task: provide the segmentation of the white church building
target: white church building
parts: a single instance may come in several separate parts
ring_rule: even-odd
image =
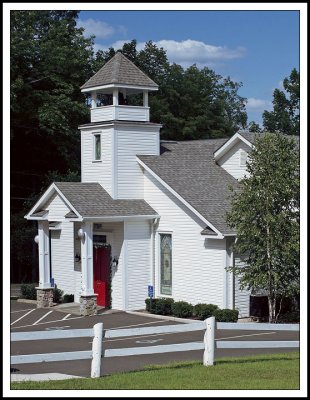
[[[74,302],[80,302],[82,316],[96,313],[97,305],[120,310],[133,310],[144,309],[149,285],[154,288],[154,297],[168,297],[193,303],[212,303],[222,308],[239,309],[239,317],[248,317],[250,293],[240,290],[237,278],[225,268],[243,262],[232,250],[231,246],[235,239],[235,233],[226,222],[225,213],[229,208],[229,186],[237,187],[239,178],[244,177],[247,154],[252,146],[254,135],[237,133],[230,138],[187,141],[160,141],[160,124],[150,122],[150,110],[148,104],[148,92],[159,90],[158,86],[121,53],[117,54],[80,88],[91,95],[90,123],[80,126],[81,136],[81,182],[55,182],[45,192],[24,218],[38,221],[39,285],[37,289],[38,307],[52,306],[53,283],[66,294],[74,294]],[[129,105],[133,95],[141,98],[141,105]]]

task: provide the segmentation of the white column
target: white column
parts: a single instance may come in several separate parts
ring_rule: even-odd
[[[144,107],[148,107],[148,91],[143,91],[143,105]]]
[[[119,91],[118,88],[114,88],[113,91],[113,105],[115,106],[119,104],[118,101],[118,95]]]
[[[96,92],[92,92],[91,95],[91,106],[92,108],[96,108],[97,94]]]
[[[82,280],[82,291],[81,296],[90,296],[94,295],[93,282],[93,245],[92,230],[93,226],[91,222],[86,222],[82,224],[82,228],[85,233],[84,237],[81,241],[81,252],[82,260],[81,258]]]
[[[50,252],[49,245],[49,221],[39,221],[38,224],[39,246],[39,289],[51,288],[50,279],[50,267],[49,250]]]

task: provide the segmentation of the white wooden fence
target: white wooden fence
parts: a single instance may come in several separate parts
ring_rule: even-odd
[[[103,323],[96,324],[92,329],[81,329],[57,331],[44,331],[15,333],[11,333],[11,341],[20,341],[93,337],[92,350],[69,352],[11,356],[11,365],[21,364],[57,361],[63,361],[87,359],[91,359],[91,377],[95,378],[100,376],[101,359],[108,357],[126,356],[198,350],[204,350],[203,362],[206,367],[214,364],[214,352],[215,348],[252,348],[299,347],[299,341],[221,341],[215,340],[215,329],[244,330],[272,330],[299,331],[299,324],[269,324],[247,323],[215,323],[215,318],[211,317],[204,321],[188,324],[172,325],[153,327],[137,328],[133,329],[103,330]],[[205,330],[204,342],[195,342],[143,347],[138,347],[114,349],[104,349],[103,344],[103,337],[107,339],[115,338],[168,333],[177,333],[198,331]]]

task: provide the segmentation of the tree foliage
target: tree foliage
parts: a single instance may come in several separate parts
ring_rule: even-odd
[[[224,78],[207,67],[199,69],[195,64],[186,69],[177,64],[169,64],[166,52],[163,48],[159,48],[150,40],[141,51],[136,50],[136,39],[130,42],[124,44],[121,50],[123,54],[138,66],[144,72],[159,85],[159,91],[150,94],[151,121],[163,124],[161,135],[162,139],[181,140],[187,140],[231,136],[239,129],[246,127],[247,119],[245,108],[245,99],[238,94],[241,83],[233,82],[230,77]],[[115,49],[111,48],[107,51],[98,53],[96,62],[102,65],[115,55]]]
[[[276,322],[277,318],[276,309],[276,301],[282,301],[283,297],[297,294],[299,290],[299,225],[300,221],[299,212],[299,158],[296,140],[280,134],[267,133],[263,135],[257,135],[247,163],[248,176],[243,178],[240,182],[240,191],[233,194],[231,211],[227,214],[227,219],[230,225],[235,228],[238,238],[234,249],[245,257],[246,267],[230,267],[232,271],[239,275],[241,286],[253,290],[266,290],[268,294],[270,322]]]
[[[291,72],[289,78],[286,77],[283,81],[284,90],[275,89],[273,93],[273,111],[263,111],[263,125],[266,131],[273,132],[279,132],[290,135],[300,135],[300,73],[294,68]]]

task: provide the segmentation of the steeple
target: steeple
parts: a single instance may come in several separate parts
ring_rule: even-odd
[[[120,52],[117,52],[114,57],[107,62],[104,66],[81,87],[82,92],[91,94],[91,122],[99,122],[115,120],[149,122],[148,92],[158,90],[158,85],[152,80]],[[131,105],[131,95],[138,95],[141,94],[141,105]],[[137,96],[135,96],[135,104],[137,100]]]

